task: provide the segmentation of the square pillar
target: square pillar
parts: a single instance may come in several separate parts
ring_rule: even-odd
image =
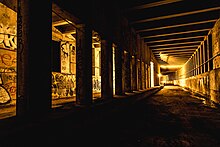
[[[101,97],[105,99],[113,98],[113,68],[112,51],[112,43],[110,41],[106,40],[101,40]]]
[[[132,74],[131,72],[132,76],[132,81],[131,86],[132,84],[132,90],[135,91],[137,90],[137,63],[136,56],[132,56],[132,61],[131,62],[132,66],[131,64],[132,70],[131,69]]]
[[[125,70],[124,68],[125,74],[125,91],[127,92],[131,92],[132,91],[131,88],[131,57],[129,52],[125,51],[124,54],[124,62]]]
[[[90,26],[84,25],[78,25],[77,28],[76,47],[76,92],[76,103],[80,105],[90,105],[92,102],[92,28],[91,30]]]
[[[142,88],[142,74],[141,61],[142,60],[138,59],[137,60],[138,74],[137,72],[138,76],[138,90],[141,90]]]
[[[125,94],[124,90],[124,86],[123,73],[122,69],[123,57],[122,59],[123,52],[122,48],[121,48],[117,46],[115,49],[115,94],[118,95],[123,95]]]
[[[18,0],[17,23],[17,93],[16,116],[24,116],[28,115],[30,116],[41,115],[49,111],[51,107],[51,58],[52,36],[52,0],[44,1],[42,5],[42,3],[38,1],[26,0]],[[39,9],[42,13],[39,13]],[[44,15],[40,15],[43,13]]]

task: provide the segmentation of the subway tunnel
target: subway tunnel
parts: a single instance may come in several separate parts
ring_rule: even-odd
[[[0,146],[70,146],[143,147],[147,146],[160,147],[220,146],[220,106],[220,0],[202,0],[198,1],[192,0],[151,0],[109,1],[93,0],[89,1],[83,0],[55,0],[42,2],[17,0],[0,0],[0,7],[0,136]]]

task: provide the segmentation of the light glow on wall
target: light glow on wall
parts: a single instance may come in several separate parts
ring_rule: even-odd
[[[61,98],[69,98],[67,99],[61,99],[63,100],[67,100],[69,99],[73,101],[74,97],[75,99],[76,89],[76,39],[74,34],[76,33],[76,28],[69,24],[72,24],[72,22],[57,15],[56,13],[52,12],[52,40],[57,43],[61,45],[57,46],[59,47],[53,48],[55,52],[56,48],[58,48],[59,52],[60,64],[59,62],[60,68],[59,66],[60,70],[58,70],[52,71],[52,90],[51,88],[52,96],[52,107],[53,107],[59,102],[55,100],[57,100]],[[66,30],[65,27],[68,27],[68,31],[64,31],[62,30]]]
[[[101,91],[101,43],[100,39],[101,41],[99,34],[97,32],[93,31],[93,34],[92,39],[93,37],[92,44],[92,79],[93,97],[96,98],[98,97]]]
[[[160,65],[160,68],[165,69],[172,69],[179,68],[183,67],[183,65]]]
[[[152,62],[150,62],[150,66],[151,76],[151,87],[154,87],[154,63]]]
[[[113,44],[112,50],[112,54],[113,60],[112,58],[113,62],[113,94],[115,94],[115,48]]]

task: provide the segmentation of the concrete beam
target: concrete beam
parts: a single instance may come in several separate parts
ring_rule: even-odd
[[[186,12],[175,14],[168,15],[156,17],[145,19],[140,20],[131,22],[131,24],[144,23],[152,21],[156,21],[159,20],[172,18],[179,17],[183,16],[196,14],[201,13],[203,13],[211,11],[216,11],[220,10],[220,7],[212,7],[214,8],[210,8],[199,10],[194,11]]]

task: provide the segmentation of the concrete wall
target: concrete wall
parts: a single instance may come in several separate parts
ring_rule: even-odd
[[[213,62],[213,69],[207,72],[197,75],[192,76],[187,78],[185,78],[186,74],[185,75],[182,73],[186,72],[185,73],[193,69],[188,69],[183,67],[180,71],[178,71],[179,80],[175,81],[176,83],[177,84],[181,86],[189,89],[193,91],[201,94],[205,96],[211,100],[215,102],[220,104],[220,55],[219,57],[220,51],[220,18],[215,24],[212,30],[212,53],[213,60],[210,60],[210,62]]]
[[[194,76],[187,78],[178,80],[177,84],[181,86],[189,89],[193,92],[199,93],[200,94],[206,97],[215,102],[220,104],[220,68],[217,68],[213,70],[209,72],[208,72],[195,76]]]
[[[218,20],[215,24],[212,31],[212,44],[213,56],[215,56],[219,54],[220,54],[220,19],[218,19]],[[216,56],[218,57],[215,57],[213,61],[213,65],[214,69],[219,68],[220,68],[220,56]]]

